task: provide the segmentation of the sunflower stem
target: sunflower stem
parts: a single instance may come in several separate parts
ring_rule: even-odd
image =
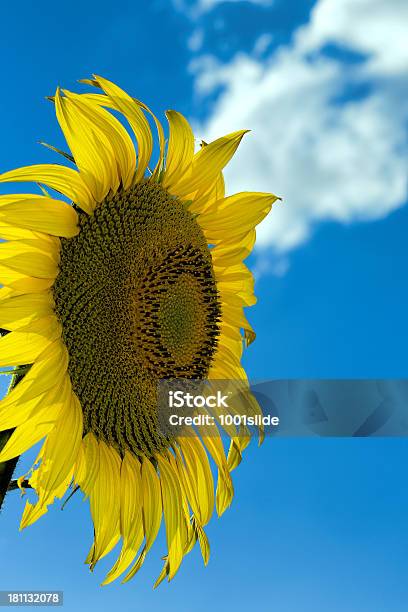
[[[9,485],[8,486],[8,491],[16,490],[17,489],[21,488],[23,489],[32,488],[28,480],[24,479],[19,485],[18,480],[11,480]]]
[[[9,489],[9,485],[11,480],[18,461],[18,457],[12,459],[5,462],[0,463],[0,511],[5,497]],[[12,428],[11,430],[7,430],[0,433],[0,451],[5,446],[10,437],[14,430]]]

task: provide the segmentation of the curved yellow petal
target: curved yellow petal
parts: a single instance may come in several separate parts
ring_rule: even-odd
[[[233,485],[229,471],[227,460],[221,436],[217,428],[213,426],[202,425],[197,428],[208,451],[218,468],[218,478],[216,492],[216,508],[218,516],[221,516],[226,509],[231,504],[234,493]]]
[[[234,264],[224,268],[224,267],[219,268],[215,267],[215,275],[218,282],[222,282],[226,284],[230,282],[232,287],[236,283],[240,282],[240,287],[245,288],[253,285],[253,274],[246,265],[246,264],[240,261]]]
[[[55,97],[55,108],[58,121],[73,155],[83,181],[88,188],[96,202],[101,202],[111,189],[116,191],[118,180],[113,152],[106,138],[84,114],[78,101],[62,96],[58,88]]]
[[[55,498],[62,498],[66,492],[72,479],[72,472],[67,475],[65,480],[55,489],[51,493],[47,501],[47,504],[31,504],[28,500],[26,503],[20,525],[20,530],[21,530],[31,525],[47,512],[47,506],[54,502]],[[36,488],[34,484],[32,488]]]
[[[60,324],[55,316],[49,316],[34,321],[29,324],[7,334],[0,338],[0,366],[21,365],[30,364],[34,362],[45,349],[61,335],[61,328]]]
[[[136,152],[132,141],[127,131],[117,119],[109,112],[102,107],[95,95],[77,94],[63,90],[67,96],[76,102],[88,119],[94,130],[98,130],[99,137],[104,140],[106,146],[111,147],[114,161],[113,163],[118,165],[119,178],[124,188],[127,189],[131,186],[134,176],[136,167]],[[106,96],[102,96],[104,97],[106,102]]]
[[[68,375],[59,386],[55,386],[47,395],[46,401],[31,414],[28,419],[16,428],[0,453],[0,463],[18,456],[30,448],[49,433],[54,427],[62,408],[69,399],[71,391],[71,386]]]
[[[100,440],[99,443],[99,470],[94,485],[89,494],[91,512],[94,525],[95,534],[94,545],[92,551],[92,557],[89,561],[92,569],[98,560],[108,552],[120,537],[119,528],[120,500],[120,460],[116,451]]]
[[[21,242],[21,244],[36,245],[41,250],[50,254],[57,262],[60,248],[60,242],[59,238],[46,233],[34,231],[24,228],[11,225],[0,220],[0,238],[9,241]]]
[[[49,504],[53,503],[56,497],[63,497],[72,479],[74,462],[79,451],[82,434],[82,411],[76,396],[68,394],[67,401],[62,407],[60,415],[54,427],[48,435],[41,451],[41,463],[29,479],[29,483],[38,495],[38,501],[35,505],[28,504],[25,510],[21,524],[21,529],[34,522],[43,514]]]
[[[4,221],[9,224],[35,231],[48,233],[55,236],[70,238],[78,234],[79,230],[78,223],[78,215],[74,208],[64,202],[43,196],[25,195],[15,196],[0,196],[0,222]]]
[[[183,115],[173,110],[170,110],[165,113],[169,124],[169,139],[167,151],[165,174],[162,183],[164,188],[170,188],[179,181],[188,170],[192,161],[194,154],[194,135],[188,122]]]
[[[32,524],[47,512],[47,506],[54,501],[55,497],[61,498],[65,493],[68,486],[72,478],[72,473],[66,477],[64,482],[59,485],[59,487],[52,492],[51,500],[49,500],[47,505],[33,504],[27,502],[24,510],[20,526],[20,530]],[[45,443],[44,443],[29,473],[22,476],[18,479],[19,487],[21,488],[20,482],[24,479],[29,479],[31,485],[35,488],[37,488],[37,472],[34,471],[36,466],[38,466],[43,457],[45,447]],[[23,493],[25,489],[21,489]]]
[[[67,478],[72,473],[82,439],[83,423],[82,410],[78,399],[72,391],[66,398],[54,427],[48,435],[44,445],[41,463],[35,472],[35,486],[33,477],[29,478],[30,483],[36,490],[38,497],[38,504],[45,505],[50,502],[50,497],[53,497],[53,493]]]
[[[23,228],[14,226],[4,222],[4,220],[0,220],[0,238],[6,240],[23,240],[27,239],[31,240],[36,238],[36,233],[30,230]]]
[[[106,106],[110,106],[119,111],[125,116],[134,132],[138,145],[138,160],[135,181],[138,182],[143,178],[152,153],[153,141],[149,124],[145,116],[140,108],[129,95],[115,84],[99,76],[94,75],[95,81],[100,88],[106,93],[107,97]]]
[[[146,556],[158,534],[162,518],[162,504],[159,478],[155,469],[148,458],[144,458],[142,462],[141,473],[143,508],[143,521],[145,536],[145,544],[139,556],[129,572],[124,579],[123,582],[130,580],[139,570],[143,564]]]
[[[10,406],[0,408],[0,431],[3,431],[17,427],[27,421],[37,408],[47,401],[50,394],[49,390],[29,399],[28,399],[23,402],[19,402],[16,406],[8,407]]]
[[[255,304],[257,300],[254,291],[254,278],[251,272],[243,262],[239,262],[226,268],[220,269],[214,268],[217,281],[217,285],[220,295],[220,300],[222,304],[222,308],[229,307],[233,307],[250,306]],[[224,318],[222,324],[226,323]]]
[[[210,369],[208,376],[208,380],[247,380],[247,376],[245,371],[242,367],[237,364],[231,364],[225,361],[225,359],[217,359],[217,355],[214,362],[214,363]]]
[[[205,526],[209,521],[213,512],[214,502],[214,488],[211,470],[207,455],[199,439],[193,436],[189,437],[179,437],[177,441],[182,451],[184,459],[184,471],[189,485],[188,489],[190,493],[189,500],[193,512],[201,526]]]
[[[7,330],[14,330],[27,324],[34,320],[53,314],[54,301],[50,290],[45,292],[33,294],[25,294],[18,296],[14,296],[0,300],[0,327]]]
[[[77,171],[61,165],[53,164],[45,164],[43,165],[35,165],[23,167],[4,173],[0,175],[0,183],[7,182],[34,182],[44,184],[58,192],[64,195],[85,211],[89,213],[93,211],[95,204],[93,197]]]
[[[1,421],[8,418],[12,420],[19,411],[24,409],[24,405],[29,401],[43,394],[60,382],[67,370],[68,362],[68,353],[63,343],[59,339],[50,344],[40,355],[33,365],[29,369],[20,382],[9,391],[5,397],[0,400],[0,413]]]
[[[210,143],[195,154],[191,164],[191,170],[176,184],[170,190],[173,194],[183,198],[195,193],[201,189],[208,189],[212,187],[219,177],[220,173],[230,160],[234,154],[247,129],[229,134]]]
[[[77,460],[74,471],[74,477],[75,481],[80,487],[87,497],[94,486],[99,470],[99,451],[98,442],[94,435],[90,432],[84,436],[81,446],[79,450]]]
[[[192,213],[196,213],[200,214],[206,210],[216,201],[225,198],[225,184],[223,174],[224,173],[220,172],[214,183],[209,186],[209,187],[198,190],[192,202],[189,207],[189,209]]]
[[[108,584],[117,578],[130,565],[137,553],[143,541],[144,537],[142,514],[142,491],[141,470],[140,461],[130,453],[126,452],[121,465],[120,492],[121,496],[120,525],[120,531],[123,538],[123,546],[117,562],[108,574],[102,584],[104,585]]]
[[[16,295],[18,295],[18,294],[8,287],[1,287],[0,290],[0,300],[2,300],[7,299]]]
[[[142,109],[150,115],[155,123],[158,135],[159,145],[159,157],[153,172],[152,173],[152,178],[155,179],[159,176],[163,166],[164,157],[165,141],[164,132],[161,123],[154,114],[149,107],[139,100],[133,97],[132,100],[140,109]],[[103,94],[81,94],[83,98],[93,103],[113,109],[118,110],[107,95]],[[90,79],[81,79],[80,82],[97,88],[101,88],[99,84],[96,80]],[[142,121],[142,129],[145,130],[146,126]],[[133,130],[137,138],[137,129]]]
[[[7,288],[12,289],[14,294],[35,293],[44,291],[50,288],[53,284],[55,279],[53,278],[48,279],[38,278],[28,276],[0,263],[0,282],[4,284]]]
[[[217,274],[217,268],[225,268],[242,261],[251,253],[255,243],[256,235],[256,230],[253,229],[239,237],[236,237],[232,240],[225,241],[223,240],[219,242],[210,250],[214,267]]]
[[[29,244],[29,241],[20,241],[11,241],[0,244],[0,259],[1,265],[26,275],[45,279],[56,278],[58,271],[58,266],[52,251],[45,251],[35,245],[37,241],[33,241],[34,244]]]
[[[161,123],[154,114],[149,107],[139,100],[132,98],[135,103],[152,117],[157,129],[159,144],[159,157],[155,167],[152,174],[152,178],[155,179],[159,176],[161,171],[163,167],[164,159],[165,140],[163,128]]]
[[[217,201],[200,215],[199,222],[209,243],[216,242],[223,239],[229,239],[234,236],[241,235],[253,229],[271,211],[272,204],[279,198],[273,194],[248,192],[250,193],[238,193]]]
[[[201,552],[205,566],[207,565],[209,560],[210,554],[210,547],[208,539],[206,534],[202,526],[198,522],[193,515],[192,522],[193,527],[195,535],[199,542]]]
[[[244,333],[244,337],[246,346],[247,347],[255,340],[256,334],[253,328],[244,315],[242,307],[227,309],[226,307],[225,319],[226,321],[243,329]]]
[[[176,472],[170,462],[157,455],[158,466],[160,471],[160,481],[162,493],[163,505],[163,511],[166,528],[166,536],[168,551],[167,559],[168,573],[168,579],[171,580],[174,576],[179,568],[183,558],[184,548],[184,544],[182,540],[182,522],[184,518],[182,511],[182,495]]]

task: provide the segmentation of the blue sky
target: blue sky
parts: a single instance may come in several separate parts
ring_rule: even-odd
[[[77,80],[96,72],[112,79],[161,114],[168,108],[176,108],[188,116],[200,137],[213,138],[235,129],[251,128],[227,174],[229,192],[248,189],[274,191],[285,198],[259,230],[259,247],[249,263],[257,275],[258,304],[248,315],[259,336],[244,358],[251,378],[304,377],[406,377],[408,291],[406,282],[408,221],[405,130],[408,117],[401,101],[406,99],[402,29],[407,10],[404,1],[356,0],[221,2],[216,0],[129,2],[69,2],[69,7],[45,1],[39,6],[26,1],[4,8],[1,44],[2,72],[0,172],[25,164],[56,161],[50,153],[37,144],[38,139],[62,146],[51,104],[44,99],[59,85],[73,89]],[[151,586],[160,569],[165,542],[160,538],[138,578],[124,586],[98,587],[105,565],[91,576],[83,564],[92,535],[87,505],[74,497],[62,513],[57,507],[24,534],[17,531],[23,505],[17,494],[11,495],[1,516],[0,549],[3,560],[0,589],[65,589],[65,609],[178,610],[203,610],[248,609],[289,611],[326,610],[407,610],[408,497],[405,473],[408,451],[406,440],[280,440],[252,447],[233,477],[237,493],[231,510],[208,526],[213,555],[205,570],[196,551],[186,558],[176,579],[153,592]]]

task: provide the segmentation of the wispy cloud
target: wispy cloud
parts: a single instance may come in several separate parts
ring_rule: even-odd
[[[266,59],[260,59],[258,50],[264,46],[261,40],[252,54],[237,52],[232,61],[224,65],[210,55],[200,57],[192,63],[197,93],[204,97],[221,86],[221,92],[207,120],[197,127],[203,138],[212,139],[224,133],[243,127],[252,129],[226,174],[230,191],[253,190],[275,191],[285,199],[259,228],[260,254],[266,253],[265,247],[273,248],[275,254],[287,252],[307,239],[314,224],[326,220],[345,222],[379,219],[404,204],[407,198],[406,147],[405,128],[408,115],[406,108],[406,69],[408,57],[404,26],[408,21],[408,3],[404,0],[319,0],[312,11],[310,22],[296,31],[290,45],[279,48]]]
[[[194,53],[199,51],[201,48],[203,44],[204,38],[204,30],[201,28],[198,28],[194,29],[191,35],[188,39],[187,41],[187,45],[190,51]]]
[[[271,6],[275,0],[197,0],[192,2],[187,0],[172,0],[176,9],[182,12],[192,20],[196,20],[206,13],[212,10],[219,5],[231,3],[244,3],[267,7]]]

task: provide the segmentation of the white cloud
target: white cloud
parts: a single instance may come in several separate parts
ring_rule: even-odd
[[[259,57],[263,55],[267,50],[273,41],[273,36],[269,33],[265,33],[261,35],[260,35],[256,41],[253,50],[253,55]]]
[[[199,9],[203,12],[206,12],[213,9],[216,5],[225,3],[240,2],[245,2],[250,3],[261,6],[271,6],[274,0],[199,0],[196,4]]]
[[[403,24],[408,22],[408,2],[397,0],[319,0],[312,12],[310,23],[298,29],[290,45],[279,49],[265,61],[253,55],[239,54],[228,64],[222,64],[210,56],[199,57],[192,66],[197,93],[204,96],[221,85],[222,91],[208,119],[196,128],[201,136],[208,140],[240,128],[252,128],[226,173],[229,192],[245,190],[273,191],[284,197],[284,203],[275,205],[274,210],[258,230],[258,245],[272,247],[275,252],[283,253],[299,245],[307,239],[314,224],[324,220],[346,221],[379,219],[404,204],[407,198],[407,190],[405,126],[408,115],[404,107],[403,86],[407,61]],[[328,42],[368,56],[362,63],[347,63],[320,51]],[[359,97],[348,96],[349,89],[367,87],[367,91]]]
[[[175,8],[186,14],[191,20],[196,20],[206,13],[211,11],[218,5],[232,3],[243,3],[252,4],[265,7],[269,7],[273,4],[274,0],[197,0],[192,3],[185,0],[172,0]]]
[[[329,42],[335,42],[357,51],[371,56],[369,67],[373,74],[378,72],[397,73],[407,70],[408,60],[408,45],[406,44],[408,15],[408,3],[404,0],[334,0],[320,0],[313,11],[313,19],[309,26],[300,30],[297,41],[298,47],[304,51],[317,48],[322,45]]]
[[[187,46],[191,52],[195,53],[196,52],[200,50],[203,44],[204,40],[204,30],[201,28],[196,28],[188,39],[187,42]]]

